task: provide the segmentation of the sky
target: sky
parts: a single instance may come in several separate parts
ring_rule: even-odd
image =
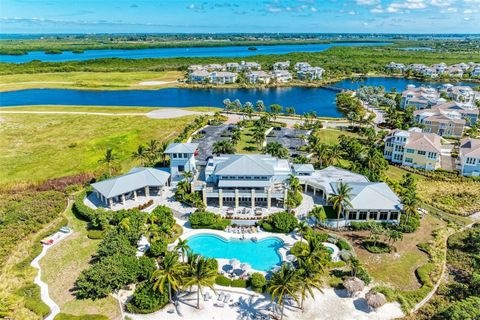
[[[221,0],[203,1],[181,0],[0,0],[0,33],[138,33],[220,33],[243,32],[269,32],[366,33],[480,33],[480,0],[263,0]]]

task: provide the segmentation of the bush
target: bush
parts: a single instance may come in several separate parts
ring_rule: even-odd
[[[299,241],[297,241],[292,247],[289,252],[297,257],[300,257],[308,255],[309,251],[309,247],[307,243]]]
[[[143,204],[142,204],[138,206],[137,207],[138,210],[142,210],[147,208],[151,206],[152,204],[153,206],[154,201],[151,199],[149,200]]]
[[[273,227],[266,221],[261,221],[260,224],[263,229],[268,232],[272,232],[273,231]]]
[[[83,218],[84,220],[89,222],[92,221],[96,214],[96,210],[93,209],[89,207],[84,204],[84,199],[87,195],[88,194],[86,190],[85,190],[81,192],[76,196],[75,201],[72,207],[72,211],[77,215]]]
[[[252,288],[253,289],[257,291],[257,290],[261,292],[262,292],[266,284],[266,279],[264,275],[260,273],[256,272],[254,273],[253,273],[250,279],[250,284]]]
[[[222,275],[218,275],[215,280],[215,284],[222,286],[230,286],[232,281],[228,278]]]
[[[247,286],[247,281],[242,279],[233,279],[231,282],[231,287],[246,288]]]
[[[391,252],[391,247],[386,243],[380,241],[376,241],[375,245],[373,241],[363,241],[362,246],[368,251],[372,253],[387,253]]]
[[[152,211],[151,215],[155,216],[157,220],[157,223],[161,226],[166,230],[170,230],[175,224],[175,220],[173,216],[173,213],[171,209],[167,207],[162,205],[163,206],[158,206]]]
[[[357,269],[356,276],[357,277],[363,281],[366,285],[370,284],[372,280],[367,271],[363,266],[362,266]]]
[[[349,227],[351,228],[349,229],[356,231],[365,230],[369,230],[370,228],[370,222],[351,222]]]
[[[150,255],[154,257],[158,257],[162,255],[167,251],[167,247],[168,245],[165,239],[164,239],[161,238],[154,241],[150,244],[149,253],[148,251],[149,255]]]
[[[336,244],[340,249],[340,250],[344,250],[351,251],[352,249],[352,248],[349,243],[346,240],[339,238]]]
[[[26,286],[19,289],[18,294],[24,298],[25,307],[37,315],[41,318],[46,317],[50,313],[50,309],[41,299],[40,288],[37,284],[31,284]]]
[[[136,247],[132,246],[131,242],[125,234],[116,232],[117,231],[113,230],[106,235],[100,244],[97,252],[97,256],[101,258],[111,256],[117,254],[119,254],[131,256],[135,256],[136,252]]]
[[[62,313],[60,313],[53,319],[56,320],[109,320],[109,318],[108,317],[103,315],[91,314],[81,315],[79,316]]]
[[[410,217],[407,222],[406,220],[406,216],[402,214],[401,218],[401,222],[399,227],[400,231],[404,232],[405,233],[412,233],[416,231],[419,228],[420,224],[420,218],[417,216],[410,216]]]
[[[103,230],[89,230],[87,234],[87,237],[90,239],[94,239],[92,240],[99,239],[103,239],[105,235],[105,231]]]
[[[164,307],[168,302],[168,292],[166,289],[163,294],[158,290],[153,290],[153,284],[149,282],[145,282],[138,285],[135,290],[133,297],[130,301],[126,306],[126,308],[129,312],[136,313],[145,314],[154,312]]]
[[[273,229],[272,231],[277,232],[287,233],[292,231],[297,227],[298,223],[298,222],[297,218],[293,215],[285,211],[281,212],[278,212],[273,214],[268,217],[268,222],[272,225]]]
[[[211,212],[201,211],[196,211],[189,216],[189,221],[193,229],[199,229],[203,228],[220,230],[224,230],[231,222],[230,220],[224,219],[219,215],[217,215]]]

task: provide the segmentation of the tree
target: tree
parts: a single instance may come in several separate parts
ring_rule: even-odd
[[[264,151],[266,154],[269,154],[274,157],[283,158],[281,159],[287,158],[289,154],[287,149],[282,146],[279,142],[274,141],[267,143],[267,144]]]
[[[165,290],[165,286],[168,286],[168,291],[169,301],[172,302],[172,291],[176,291],[180,288],[184,276],[186,271],[186,266],[179,261],[179,254],[176,252],[167,252],[162,260],[159,264],[159,269],[154,272],[151,277],[151,281],[154,283],[153,288],[155,290],[159,290],[162,294]]]
[[[301,237],[301,241],[303,241],[305,234],[311,230],[310,226],[304,221],[300,221],[298,224],[297,228],[297,232],[299,233]]]
[[[227,111],[231,108],[232,104],[231,100],[227,98],[223,100],[223,103],[224,107]]]
[[[147,156],[149,159],[150,164],[154,165],[158,157],[159,145],[159,144],[158,140],[153,139],[149,141],[146,148]]]
[[[288,115],[292,115],[295,114],[295,109],[292,107],[287,107],[285,110],[285,111]]]
[[[310,212],[308,215],[311,217],[313,217],[316,219],[316,223],[317,225],[327,220],[327,216],[323,207],[324,206],[315,206]]]
[[[336,194],[330,196],[329,201],[331,204],[332,202],[333,207],[337,212],[337,231],[339,228],[339,222],[341,213],[343,212],[345,208],[349,206],[351,207],[351,203],[350,202],[352,189],[353,188],[348,185],[345,183],[341,182],[337,185],[337,189]]]
[[[177,243],[175,247],[176,252],[180,251],[182,255],[182,261],[184,260],[187,254],[187,253],[190,249],[189,245],[187,244],[188,240],[179,238]]]
[[[295,193],[299,192],[301,189],[300,182],[298,178],[295,175],[291,174],[290,174],[288,179],[288,183],[290,190],[291,191]]]
[[[167,149],[170,142],[166,141],[165,142],[161,142],[163,143],[161,144],[158,151],[161,157],[162,161],[164,167],[166,167],[166,156],[165,152]]]
[[[272,104],[271,106],[270,104],[270,110],[272,114],[272,118],[273,117],[275,121],[276,119],[278,114],[282,111],[283,107],[280,105],[276,104]]]
[[[189,263],[190,267],[187,275],[185,281],[185,286],[197,286],[197,309],[201,308],[200,307],[200,295],[203,287],[208,287],[214,291],[215,291],[214,286],[217,275],[217,269],[212,267],[212,259],[208,259],[201,256],[197,256]]]
[[[243,111],[247,116],[250,120],[254,111],[253,106],[251,102],[247,101],[244,105],[243,107]]]
[[[387,231],[387,235],[388,239],[392,246],[394,245],[394,243],[398,241],[403,239],[403,234],[401,231],[394,229],[390,229]]]
[[[255,141],[259,150],[260,149],[262,145],[265,140],[265,129],[261,126],[255,126],[252,131],[253,138]]]
[[[263,101],[261,100],[257,100],[256,104],[255,105],[256,111],[259,112],[264,112],[265,110],[265,106]]]
[[[378,223],[371,223],[370,228],[370,241],[374,242],[373,243],[374,248],[380,238],[380,237],[384,232],[385,231],[383,227]]]
[[[300,287],[300,293],[301,299],[300,308],[304,311],[304,302],[305,298],[309,295],[315,300],[314,289],[321,291],[322,280],[321,279],[321,268],[319,268],[317,263],[309,259],[306,260],[300,259],[299,262],[300,269],[298,271],[298,275]]]
[[[185,180],[185,181],[190,182],[191,180],[194,176],[193,172],[189,171],[184,171],[182,174],[182,175]]]
[[[237,127],[233,127],[231,132],[232,134],[230,138],[231,140],[231,142],[235,147],[241,139],[241,130]]]
[[[109,176],[113,175],[112,174],[112,166],[115,160],[117,160],[116,154],[115,156],[112,148],[108,148],[105,153],[102,159],[99,160],[99,163],[102,163],[107,165],[109,172]]]
[[[213,145],[213,153],[218,155],[219,154],[233,154],[235,151],[234,145],[229,141],[227,140],[219,140],[221,141],[216,141]]]
[[[284,301],[286,297],[290,297],[298,303],[297,291],[299,286],[299,281],[298,274],[294,268],[290,267],[286,264],[283,264],[279,270],[273,274],[271,278],[267,284],[267,290],[271,295],[272,302],[276,300],[281,307],[281,319],[283,319],[284,311]]]
[[[139,160],[142,166],[144,166],[144,163],[147,158],[147,155],[145,147],[143,145],[139,145],[137,148],[137,151],[133,152],[132,155],[133,158]]]

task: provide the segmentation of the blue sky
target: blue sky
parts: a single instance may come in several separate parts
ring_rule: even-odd
[[[308,0],[267,0],[263,1],[251,0],[188,1],[183,0],[5,0],[0,0],[0,33],[90,33],[133,32],[299,32],[420,33],[480,33],[480,0]]]

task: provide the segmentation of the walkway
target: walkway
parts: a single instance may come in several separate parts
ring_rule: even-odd
[[[60,311],[59,306],[50,298],[49,293],[49,289],[47,284],[41,280],[41,274],[42,274],[39,262],[46,254],[49,249],[70,235],[73,232],[65,233],[58,232],[53,235],[49,237],[54,240],[54,243],[50,245],[43,245],[42,252],[31,262],[31,266],[38,270],[38,272],[33,282],[40,287],[41,293],[41,300],[46,304],[47,304],[51,311],[50,314],[43,320],[53,320]]]

